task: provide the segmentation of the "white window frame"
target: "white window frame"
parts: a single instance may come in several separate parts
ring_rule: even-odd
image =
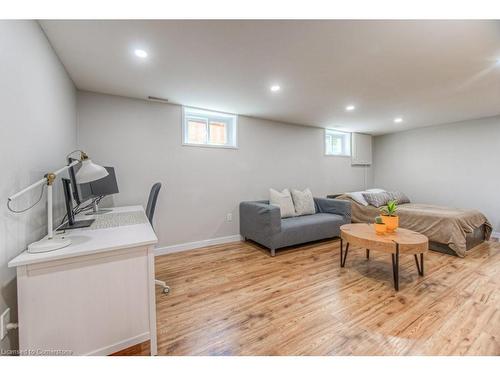
[[[324,154],[327,156],[350,157],[352,153],[351,138],[351,132],[346,132],[340,131],[333,129],[325,129],[324,136]],[[342,153],[328,153],[327,140],[328,136],[333,136],[338,137],[342,139]]]
[[[238,147],[238,134],[237,130],[238,124],[238,116],[233,114],[213,111],[191,107],[183,106],[182,115],[182,145],[186,146],[237,149]],[[206,126],[206,143],[194,143],[188,142],[188,119],[193,119],[202,120],[199,122],[205,122]],[[218,122],[222,122],[226,123],[225,130],[225,134],[227,142],[226,144],[221,144],[209,143],[210,135],[210,127],[209,125],[211,121]]]

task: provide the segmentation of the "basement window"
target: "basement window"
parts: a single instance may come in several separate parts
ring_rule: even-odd
[[[183,144],[191,146],[219,147],[226,148],[237,148],[237,117],[236,115],[210,111],[188,107],[183,107]]]
[[[351,156],[351,134],[346,132],[336,131],[337,130],[325,129],[325,155],[346,156]]]

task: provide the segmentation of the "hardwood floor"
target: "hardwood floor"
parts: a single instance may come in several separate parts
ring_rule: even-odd
[[[401,256],[399,293],[393,288],[390,256],[373,251],[368,261],[363,249],[350,249],[345,268],[339,267],[339,241],[335,240],[279,251],[273,259],[259,246],[253,243],[234,243],[157,257],[156,263],[157,277],[168,282],[172,289],[167,297],[157,287],[158,351],[160,355],[500,355],[500,242],[487,242],[475,248],[463,259],[430,251],[425,260],[426,273],[423,278],[418,276],[413,256]],[[135,354],[147,354],[148,348],[142,344]]]

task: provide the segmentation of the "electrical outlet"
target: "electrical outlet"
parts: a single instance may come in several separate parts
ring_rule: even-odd
[[[228,213],[226,216],[226,220],[227,222],[231,222],[232,220],[232,213]]]
[[[0,317],[0,339],[3,340],[7,334],[8,331],[7,326],[10,322],[10,308],[7,308],[2,314]]]

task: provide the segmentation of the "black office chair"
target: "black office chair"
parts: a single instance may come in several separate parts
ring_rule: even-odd
[[[156,204],[159,192],[161,188],[161,183],[158,182],[153,185],[150,192],[146,209],[146,213],[147,217],[153,227],[153,219],[155,211]],[[165,294],[168,294],[170,290],[165,281],[157,280],[155,278],[155,284],[162,287]]]

